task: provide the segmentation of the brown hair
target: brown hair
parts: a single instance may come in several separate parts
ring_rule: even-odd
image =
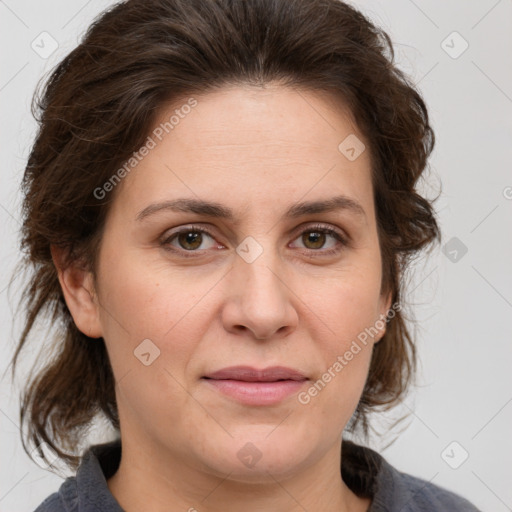
[[[388,35],[355,9],[338,0],[131,0],[114,5],[91,24],[81,43],[55,68],[41,92],[34,95],[33,112],[40,126],[23,177],[22,266],[32,273],[23,293],[24,327],[12,361],[14,371],[21,351],[39,318],[50,318],[54,329],[52,357],[31,378],[22,394],[21,421],[28,426],[22,445],[46,443],[73,469],[79,462],[76,445],[95,417],[103,415],[119,430],[114,378],[103,339],[91,339],[77,329],[64,300],[50,250],[52,244],[66,249],[68,264],[81,262],[94,272],[104,221],[115,194],[100,201],[94,194],[144,142],[161,106],[186,95],[205,93],[226,85],[279,83],[290,87],[329,92],[348,106],[369,145],[377,222],[382,258],[382,293],[392,292],[393,304],[401,304],[403,277],[413,255],[441,236],[431,203],[415,189],[435,143],[424,101],[406,76],[395,67],[393,47]],[[414,373],[416,353],[402,310],[396,310],[381,341],[375,346],[367,382],[349,429],[368,432],[368,412],[377,407],[390,407],[402,397]]]

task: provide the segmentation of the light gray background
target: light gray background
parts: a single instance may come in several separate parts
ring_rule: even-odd
[[[399,66],[417,83],[427,101],[437,139],[428,179],[421,187],[432,198],[442,182],[443,194],[437,205],[444,242],[430,257],[419,260],[410,283],[407,299],[414,304],[419,326],[416,333],[421,363],[418,385],[399,408],[374,423],[384,437],[374,436],[372,443],[395,467],[462,494],[484,511],[500,512],[512,509],[512,436],[511,336],[512,330],[512,108],[512,0],[453,1],[431,0],[362,1],[352,2],[388,31],[394,41]],[[28,108],[37,81],[70,51],[94,16],[113,2],[97,0],[50,1],[0,0],[1,73],[0,78],[0,102],[2,125],[0,169],[0,317],[3,328],[0,372],[5,370],[20,328],[12,319],[17,297],[15,288],[9,296],[6,287],[18,257],[18,240],[20,195],[18,188],[36,125]],[[33,464],[22,450],[18,428],[18,390],[24,376],[12,387],[7,373],[1,381],[0,412],[0,511],[18,512],[33,510],[45,497],[58,488],[62,479]],[[45,60],[30,47],[33,40],[42,47],[40,34],[46,30],[60,45],[50,57]],[[398,427],[389,431],[391,422],[407,412],[410,417]],[[470,47],[457,57],[466,40]]]

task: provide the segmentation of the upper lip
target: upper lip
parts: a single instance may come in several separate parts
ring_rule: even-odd
[[[298,381],[307,380],[307,377],[297,370],[281,366],[268,367],[260,370],[247,366],[233,366],[224,368],[204,376],[204,378],[219,380],[234,380],[250,382],[272,382],[282,380],[293,380]]]

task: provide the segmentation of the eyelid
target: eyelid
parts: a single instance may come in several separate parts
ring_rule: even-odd
[[[216,241],[217,241],[216,235],[214,234],[212,230],[208,228],[203,225],[189,224],[185,224],[185,225],[177,227],[175,231],[166,231],[159,239],[161,244],[164,245],[169,244],[171,240],[177,236],[182,233],[192,232],[196,231],[201,233],[205,233]],[[200,252],[198,251],[188,251],[191,252]]]
[[[314,257],[319,258],[332,256],[340,254],[343,250],[351,247],[351,238],[346,232],[329,224],[315,223],[311,224],[303,224],[297,228],[298,232],[296,230],[292,242],[296,240],[300,235],[304,233],[317,231],[331,236],[337,240],[337,246],[333,248],[323,249],[319,249],[297,248],[300,252],[305,252]]]
[[[318,255],[327,255],[339,252],[345,247],[350,247],[350,237],[345,231],[333,226],[329,224],[318,223],[308,223],[306,222],[296,227],[289,236],[293,237],[291,241],[295,241],[302,234],[308,232],[312,232],[316,230],[335,237],[342,246],[334,249],[319,249],[297,248],[312,253],[318,253]],[[205,253],[209,249],[195,250],[189,251],[171,246],[170,243],[175,237],[184,232],[197,232],[204,233],[211,237],[217,244],[226,247],[222,243],[217,241],[217,238],[213,231],[204,225],[192,224],[180,225],[173,231],[167,231],[160,239],[160,243],[163,248],[171,252],[176,252],[187,257],[194,257]]]
[[[332,233],[338,235],[344,242],[348,243],[350,239],[349,235],[345,231],[330,224],[316,222],[310,223],[307,222],[302,224],[293,230],[291,236],[297,236],[305,232],[317,230]]]

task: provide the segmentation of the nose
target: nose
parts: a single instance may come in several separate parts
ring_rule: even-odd
[[[222,321],[225,329],[229,332],[240,334],[245,334],[260,340],[278,337],[285,337],[295,330],[298,324],[298,315],[293,303],[294,294],[284,272],[274,259],[262,255],[255,261],[249,264],[241,258],[237,259],[226,283],[227,297],[222,308]]]

